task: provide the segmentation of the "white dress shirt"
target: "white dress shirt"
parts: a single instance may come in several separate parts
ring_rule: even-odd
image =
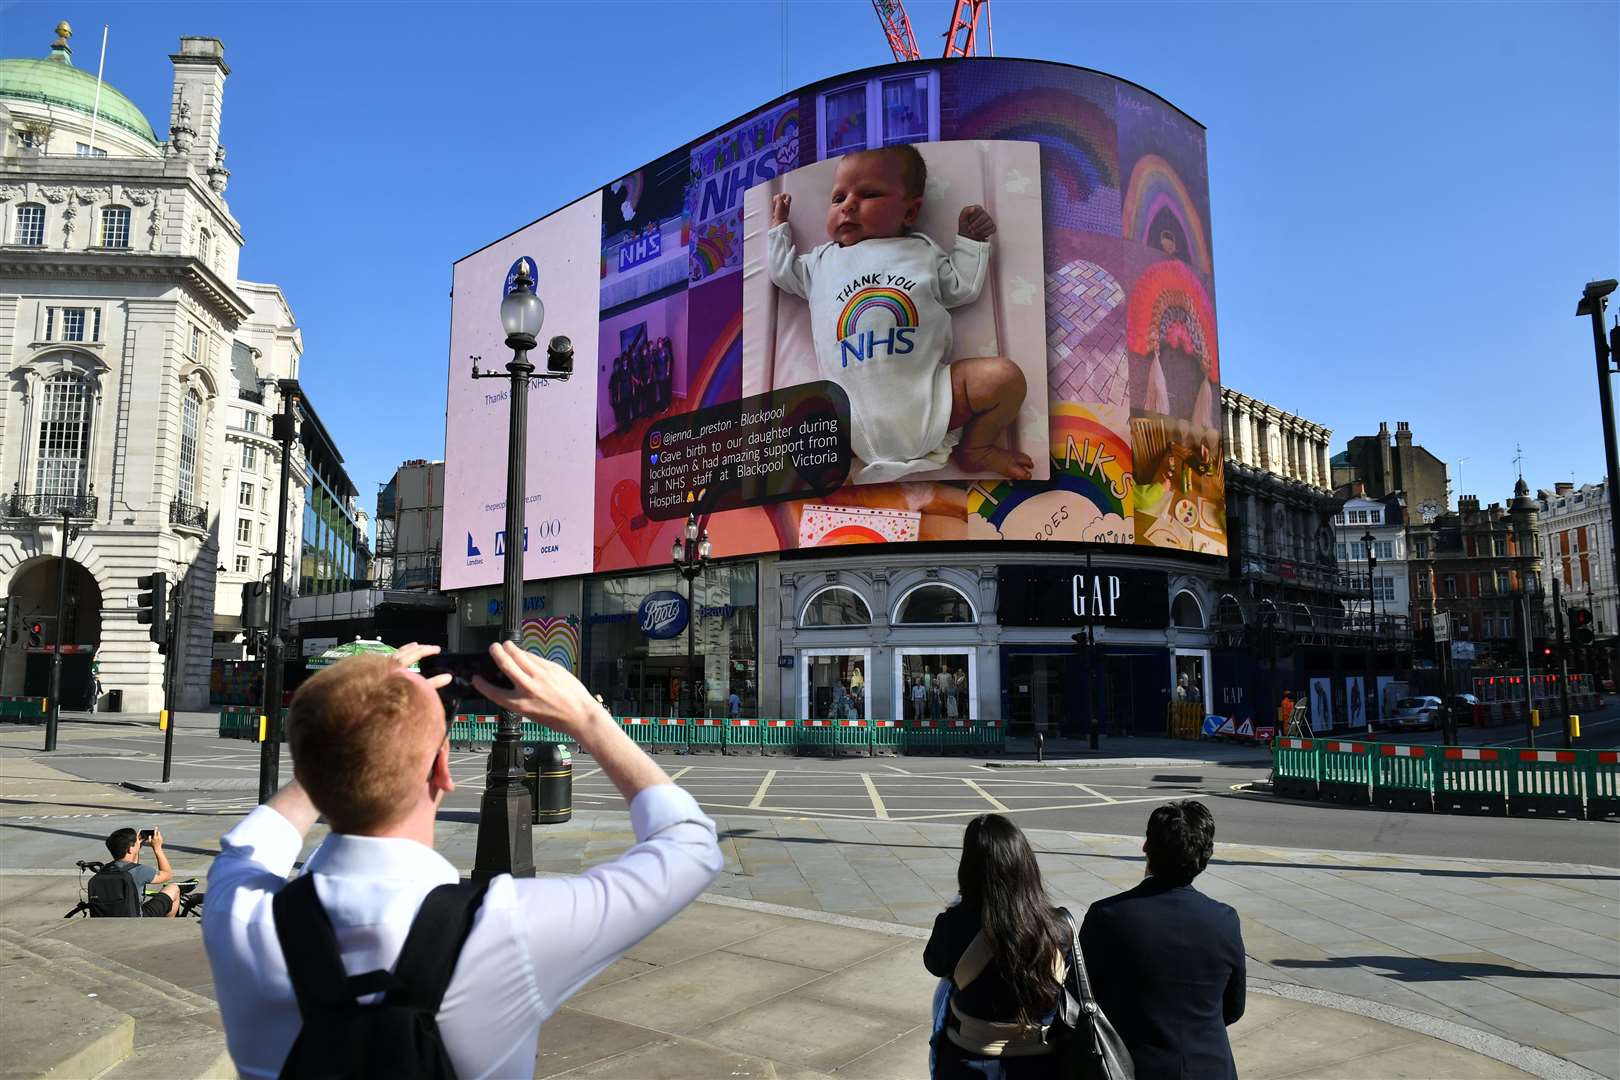
[[[456,1072],[463,1080],[533,1076],[540,1024],[599,972],[697,897],[723,866],[714,827],[689,794],[670,783],[643,789],[629,809],[637,844],[617,859],[570,878],[492,879],[441,1006],[438,1022]],[[230,1053],[241,1076],[277,1077],[302,1025],[274,925],[271,903],[292,869],[303,840],[289,821],[268,806],[260,806],[224,836],[220,855],[209,872],[203,932]],[[304,866],[333,925],[346,970],[352,975],[392,968],[420,904],[433,887],[460,880],[456,867],[432,849],[410,840],[332,834]]]

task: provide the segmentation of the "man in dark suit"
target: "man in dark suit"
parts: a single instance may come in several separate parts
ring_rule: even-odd
[[[1079,936],[1092,988],[1101,1007],[1131,1052],[1137,1080],[1234,1080],[1238,1077],[1225,1028],[1242,1017],[1245,1005],[1245,954],[1236,910],[1199,893],[1191,884],[1212,857],[1215,827],[1211,813],[1202,803],[1189,800],[1160,805],[1150,816],[1146,834],[1147,878],[1137,887],[1090,905]]]

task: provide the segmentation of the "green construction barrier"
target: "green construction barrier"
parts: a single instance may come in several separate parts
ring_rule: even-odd
[[[1437,812],[1479,814],[1506,816],[1509,785],[1509,751],[1490,747],[1441,747],[1435,777],[1435,808]]]
[[[654,718],[636,717],[624,717],[617,720],[634,742],[645,749],[654,750],[657,746],[658,720]]]
[[[903,738],[904,732],[898,720],[871,720],[869,724],[869,747],[874,755],[894,756],[900,754],[903,748]]]
[[[794,721],[785,719],[770,719],[761,721],[760,743],[762,752],[773,753],[792,753],[798,748],[798,735]]]
[[[221,709],[219,723],[218,738],[247,739],[257,741],[258,735],[258,710],[253,708],[229,706]]]
[[[974,754],[980,750],[980,734],[971,720],[946,720],[941,731],[941,750],[949,754]]]
[[[687,727],[687,745],[693,750],[703,750],[723,753],[726,747],[727,723],[724,718],[696,718],[689,721]]]
[[[451,745],[459,744],[469,749],[492,745],[498,729],[498,716],[483,714],[458,714],[451,726]]]
[[[943,749],[943,734],[942,721],[924,720],[916,720],[908,722],[904,730],[904,751],[909,754],[940,754]]]
[[[48,702],[46,698],[15,695],[0,697],[0,718],[8,718],[29,721],[45,717],[48,711]]]
[[[1005,752],[1006,746],[1006,730],[1004,724],[1000,721],[983,721],[979,726],[981,752],[988,754],[997,754]]]
[[[1365,805],[1371,802],[1372,760],[1375,744],[1351,741],[1317,740],[1320,753],[1319,796],[1323,801]]]
[[[1317,740],[1293,738],[1277,738],[1273,745],[1272,793],[1278,797],[1316,799],[1319,793],[1320,765]]]
[[[761,726],[763,722],[759,720],[738,718],[728,721],[725,733],[725,745],[728,752],[739,750],[746,753],[758,753],[761,747]]]
[[[838,732],[838,721],[823,719],[806,719],[798,721],[795,729],[797,733],[797,747],[800,753],[823,753],[833,757],[839,754]]]
[[[867,721],[863,719],[847,720],[836,721],[836,745],[841,753],[846,751],[861,755],[869,756],[871,752]]]
[[[1434,809],[1434,764],[1436,749],[1432,747],[1379,744],[1372,762],[1372,795],[1374,804],[1384,808],[1429,811]]]
[[[1586,815],[1589,820],[1598,820],[1606,817],[1620,816],[1620,751],[1608,750],[1586,751],[1585,778]]]
[[[1578,819],[1582,817],[1582,776],[1585,754],[1572,750],[1545,750],[1523,749],[1515,752],[1509,766],[1508,813],[1515,816],[1556,817]]]
[[[654,732],[654,746],[660,749],[673,749],[684,751],[688,748],[687,722],[684,718],[676,717],[658,718]]]

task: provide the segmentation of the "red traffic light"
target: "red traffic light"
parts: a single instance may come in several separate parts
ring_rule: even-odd
[[[31,633],[38,635],[43,633],[43,625],[39,622],[35,622],[31,624],[30,629]]]

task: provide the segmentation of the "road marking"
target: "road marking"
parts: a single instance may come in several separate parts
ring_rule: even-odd
[[[1114,803],[1120,801],[1113,797],[1105,795],[1098,791],[1086,785],[1078,783],[1073,783],[1074,787],[1094,797],[1102,800],[1106,803]]]
[[[689,772],[691,772],[694,767],[689,765],[680,769],[672,774],[670,777],[671,781],[677,781],[683,776]]]
[[[883,767],[901,775],[910,776],[915,775],[909,771],[887,763],[879,763]]]
[[[869,773],[862,772],[861,777],[864,783],[876,817],[881,820],[889,820],[889,813]]]
[[[573,776],[573,781],[580,781],[591,777],[603,771],[600,767],[596,767]],[[683,773],[687,770],[682,770]]]
[[[992,805],[994,809],[1000,812],[1006,812],[1008,807],[989,793],[978,783],[971,778],[961,777],[961,782]]]
[[[767,771],[753,797],[749,805],[750,809],[756,809],[762,806],[767,792],[776,774],[776,770],[772,769]]]

